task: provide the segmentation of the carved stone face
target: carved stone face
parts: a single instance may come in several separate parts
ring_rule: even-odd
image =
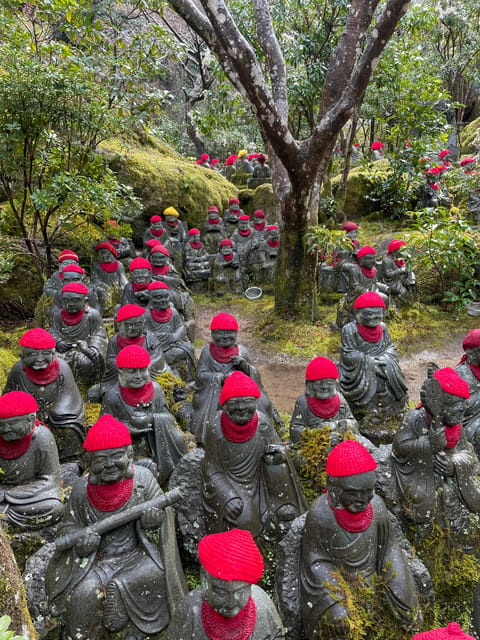
[[[145,333],[145,315],[135,317],[126,319],[118,322],[118,332],[120,336],[130,338],[137,338]]]
[[[138,368],[118,368],[118,382],[120,386],[136,389],[141,388],[150,381],[149,367],[144,367]]]
[[[452,426],[462,422],[466,404],[466,399],[443,392],[443,399],[444,399],[441,419],[444,425]]]
[[[137,284],[149,283],[152,279],[152,275],[150,269],[146,268],[139,269],[133,269],[131,272],[131,281]]]
[[[62,274],[62,282],[63,286],[70,283],[75,282],[80,282],[85,284],[86,280],[85,275],[74,271],[63,271]]]
[[[74,264],[78,264],[79,263],[75,260],[66,258],[67,259],[62,260],[60,264],[59,265],[59,271],[61,272],[67,266]]]
[[[318,380],[306,381],[306,394],[311,397],[323,400],[330,398],[336,395],[336,380],[332,379],[320,379]]]
[[[151,228],[155,230],[159,230],[163,228],[162,222],[160,221],[156,221],[158,222],[154,222],[151,224]]]
[[[253,397],[239,397],[235,398],[232,398],[225,402],[222,409],[233,422],[238,425],[245,425],[252,419],[255,414],[257,406],[257,399]]]
[[[170,305],[170,295],[169,290],[165,289],[155,289],[149,291],[149,304],[152,309],[161,310],[167,309]]]
[[[13,441],[21,439],[32,431],[36,417],[35,413],[19,416],[9,417],[0,419],[0,435],[7,441]]]
[[[233,247],[229,245],[225,245],[220,247],[220,253],[223,255],[229,255],[233,253]]]
[[[370,254],[372,253],[364,255],[359,259],[359,264],[363,267],[369,269],[370,269],[375,266],[376,260],[376,254]]]
[[[107,249],[103,248],[97,250],[98,261],[102,263],[111,263],[115,261],[116,259],[114,255]]]
[[[201,584],[203,592],[203,599],[209,604],[221,615],[226,618],[232,618],[238,615],[246,605],[251,595],[251,584],[245,581],[233,580],[229,581],[218,578],[203,570],[202,569],[201,580]]]
[[[87,296],[83,294],[67,291],[62,294],[62,303],[63,307],[68,313],[73,314],[78,313],[84,309],[86,305],[87,301]]]
[[[359,309],[355,311],[356,322],[367,327],[373,328],[379,325],[383,320],[383,307],[369,307],[367,308]]]
[[[131,477],[131,471],[130,467],[133,460],[133,450],[131,445],[112,449],[108,449],[89,452],[89,467],[91,474],[91,481],[95,484],[113,484]]]
[[[55,349],[35,349],[27,347],[22,347],[20,354],[20,357],[24,366],[31,369],[38,371],[44,370],[52,363],[55,358]]]
[[[150,255],[150,260],[151,264],[155,267],[159,267],[164,266],[168,264],[168,256],[158,251],[156,252],[152,252]]]
[[[250,225],[248,220],[240,220],[238,224],[238,226],[239,230],[243,231],[247,231],[248,230]]]
[[[216,212],[208,212],[208,219],[213,220],[215,220],[219,218],[219,214]]]
[[[339,478],[337,477],[327,476],[327,485],[333,507],[346,509],[352,513],[359,513],[365,510],[373,497],[376,478],[376,474],[374,470],[368,472]]]
[[[270,230],[266,232],[265,236],[267,240],[274,241],[278,241],[280,238],[280,234],[279,230]]]
[[[167,223],[172,225],[176,223],[178,220],[179,219],[175,216],[170,215],[166,215],[164,218]]]
[[[348,232],[345,235],[353,241],[357,240],[358,234],[358,230],[356,229],[353,230]]]
[[[480,346],[473,348],[469,349],[465,349],[468,364],[476,366],[480,366]]]
[[[228,330],[216,329],[211,331],[212,341],[217,345],[224,348],[234,347],[237,343],[237,330]]]

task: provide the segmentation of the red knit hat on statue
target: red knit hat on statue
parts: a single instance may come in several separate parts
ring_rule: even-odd
[[[363,257],[363,256],[371,254],[375,255],[377,253],[375,249],[372,247],[368,245],[364,246],[358,251],[357,256],[359,258]]]
[[[208,207],[207,211],[208,213],[213,212],[219,213],[219,208],[214,205],[212,205]]]
[[[473,329],[468,332],[463,341],[462,345],[463,349],[472,349],[480,346],[480,329]]]
[[[85,275],[85,270],[77,264],[70,264],[65,267],[60,274],[60,277],[63,277],[63,274],[67,272],[71,272],[78,273],[82,275]]]
[[[250,221],[250,217],[246,214],[244,214],[239,217],[239,221]]]
[[[131,304],[127,304],[119,308],[117,313],[116,320],[118,322],[135,317],[141,316],[145,314],[145,309],[139,305]]]
[[[200,234],[200,230],[196,228],[193,228],[189,230],[188,235],[191,236],[195,235]]]
[[[396,251],[402,247],[407,245],[408,244],[404,241],[397,239],[393,239],[388,245],[388,254],[390,254],[395,251]]]
[[[55,348],[56,344],[55,338],[47,331],[41,328],[34,328],[23,334],[19,341],[19,346],[37,349],[51,349]]]
[[[132,444],[131,436],[127,426],[123,423],[117,420],[111,414],[104,414],[89,430],[83,444],[84,449],[90,452],[99,450],[110,449],[126,446]]]
[[[95,246],[94,250],[97,251],[101,249],[105,249],[112,253],[116,258],[118,256],[118,252],[116,249],[111,243],[107,242],[101,242]]]
[[[57,261],[59,263],[63,262],[65,260],[73,260],[78,263],[79,259],[78,255],[74,252],[69,250],[65,250],[60,253],[60,254]]]
[[[380,307],[385,308],[386,306],[384,301],[380,295],[374,292],[365,292],[358,297],[355,301],[354,305],[354,309],[357,309],[373,307]]]
[[[323,379],[338,379],[339,375],[338,368],[332,360],[324,357],[316,357],[308,364],[306,369],[305,378],[308,381]]]
[[[13,391],[3,394],[0,398],[0,419],[21,416],[38,412],[38,403],[32,395],[23,391]]]
[[[265,214],[263,210],[255,210],[253,213],[253,217],[258,218],[264,219],[265,218]]]
[[[418,633],[413,636],[410,640],[475,640],[474,637],[464,633],[459,624],[455,622],[450,622],[446,627]]]
[[[452,395],[467,399],[470,398],[470,392],[468,384],[465,380],[464,381],[452,367],[445,367],[434,372],[434,377],[440,384],[443,391]]]
[[[327,459],[326,466],[326,474],[330,476],[339,477],[344,477],[373,471],[377,469],[377,463],[365,447],[357,441],[351,440],[346,440],[333,447]]]
[[[152,267],[150,261],[145,258],[141,257],[137,257],[132,260],[129,265],[129,270],[130,272],[136,269],[147,269],[152,270]]]
[[[276,225],[271,225],[267,227],[266,230],[267,231],[275,230],[279,230],[279,227]]]
[[[231,239],[227,238],[225,238],[219,243],[219,247],[228,246],[233,247],[234,245],[233,241]]]
[[[88,287],[82,283],[80,282],[72,282],[62,287],[62,294],[66,292],[72,292],[81,294],[86,295],[88,295],[89,291]]]
[[[147,350],[137,345],[128,345],[120,350],[116,358],[116,365],[120,368],[144,368],[149,366],[151,362],[150,356]]]
[[[229,199],[229,205],[235,204],[239,204],[240,202],[238,198],[234,197],[233,197]]]
[[[152,215],[150,218],[150,223],[154,224],[152,223],[162,222],[162,220],[161,216],[157,215]]]
[[[228,313],[223,312],[214,316],[210,324],[210,330],[233,330],[238,331],[239,327],[238,323],[235,317]]]
[[[151,253],[161,253],[167,256],[168,257],[170,257],[170,254],[168,250],[163,244],[159,243],[158,243],[151,249]]]
[[[243,397],[252,397],[259,398],[261,395],[260,389],[254,380],[242,372],[238,371],[235,371],[227,377],[223,385],[219,398],[219,403],[222,407],[226,402],[232,398]]]
[[[346,221],[342,226],[341,229],[347,232],[347,233],[351,231],[359,229],[358,224],[350,221]]]
[[[170,289],[168,285],[165,282],[161,281],[155,281],[153,282],[152,282],[148,285],[147,290],[151,290],[164,289],[168,290]]]
[[[146,242],[146,246],[151,252],[155,246],[163,246],[161,242],[156,238],[154,238],[149,240]]]
[[[216,577],[228,581],[237,580],[256,584],[262,576],[264,567],[263,559],[250,531],[238,529],[232,529],[224,532],[207,535],[200,542],[198,548],[198,554],[201,565],[207,572]]]

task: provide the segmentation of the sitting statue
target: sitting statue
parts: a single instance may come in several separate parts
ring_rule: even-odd
[[[34,328],[24,333],[18,342],[21,348],[20,359],[9,372],[4,392],[23,391],[33,395],[39,407],[38,418],[52,430],[58,447],[60,461],[75,460],[82,452],[82,443],[85,432],[84,421],[84,405],[72,372],[68,364],[63,358],[57,357],[55,349],[56,345],[54,337],[42,328]]]
[[[265,229],[267,225],[265,218],[265,214],[263,210],[259,209],[253,212],[253,230],[256,236],[259,241],[263,240],[265,235]]]
[[[393,303],[400,305],[407,306],[411,304],[414,300],[416,289],[415,290],[416,279],[411,267],[408,267],[403,253],[403,247],[406,247],[406,242],[395,239],[388,244],[387,254],[383,260],[380,271],[380,279],[388,288]]]
[[[128,261],[136,256],[135,246],[131,240],[121,235],[122,232],[120,224],[115,220],[111,219],[106,222],[105,228],[107,235],[107,242],[113,245],[117,252],[118,258],[120,260]]]
[[[70,264],[65,266],[59,275],[61,282],[61,284],[54,295],[52,305],[50,309],[50,317],[53,317],[54,313],[63,308],[62,293],[62,288],[67,285],[73,283],[80,283],[86,286],[88,290],[87,301],[89,306],[94,309],[99,309],[99,301],[97,293],[94,286],[87,283],[87,279],[85,270],[77,264]]]
[[[346,221],[341,228],[345,232],[346,238],[350,239],[350,243],[335,249],[335,255],[336,265],[338,276],[338,291],[346,293],[348,289],[349,277],[349,271],[352,266],[358,264],[357,254],[360,247],[358,240],[358,224],[351,221]]]
[[[218,296],[222,296],[227,293],[242,294],[242,271],[240,267],[240,260],[238,254],[235,250],[233,241],[227,238],[220,242],[218,251],[211,264],[210,289]]]
[[[374,141],[371,145],[372,156],[374,161],[380,160],[384,158],[385,156],[384,148],[384,144],[382,142],[378,141]]]
[[[240,216],[237,228],[232,234],[230,239],[233,243],[239,259],[242,276],[243,290],[247,289],[249,285],[249,281],[252,273],[252,268],[255,258],[255,254],[258,247],[258,239],[250,224],[250,217],[244,214]]]
[[[470,395],[468,384],[451,367],[430,372],[423,384],[421,394],[422,405],[409,411],[393,439],[391,457],[392,472],[398,501],[397,510],[414,523],[430,526],[434,521],[444,527],[449,525],[457,542],[465,535],[472,532],[467,531],[470,513],[480,513],[480,465],[472,445],[466,438],[462,425],[464,410]],[[474,528],[474,536],[478,536],[478,523]]]
[[[0,520],[22,529],[42,528],[56,523],[63,514],[61,476],[57,446],[50,430],[36,419],[38,404],[33,396],[23,391],[13,391],[0,396],[0,467],[2,471],[0,475]]]
[[[326,465],[327,491],[314,501],[307,513],[302,542],[300,566],[300,583],[301,613],[306,639],[313,640],[318,637],[342,640],[348,637],[352,612],[339,572],[348,583],[348,576],[362,577],[367,585],[375,582],[375,576],[379,577],[386,601],[399,625],[405,631],[413,631],[421,627],[422,620],[415,583],[405,556],[396,539],[389,514],[382,499],[374,493],[377,464],[369,452],[357,441],[345,440],[334,447],[328,456]]]
[[[277,225],[270,225],[266,228],[263,240],[259,243],[254,252],[252,263],[253,283],[256,285],[265,285],[273,283],[275,274],[276,262],[280,244],[280,231]]]
[[[213,257],[217,252],[219,244],[226,237],[226,233],[223,221],[220,217],[218,208],[214,205],[208,207],[207,216],[202,230],[201,237],[204,246],[210,257]]]
[[[148,259],[141,257],[136,257],[130,262],[129,267],[131,281],[124,287],[121,301],[121,305],[134,304],[146,307],[148,303],[148,297],[147,290],[148,286],[152,280],[152,265]]]
[[[56,540],[56,550],[47,567],[46,590],[49,604],[53,614],[61,618],[63,637],[81,640],[101,640],[112,638],[144,639],[155,636],[167,627],[172,613],[186,591],[186,587],[175,538],[173,514],[168,506],[180,495],[164,494],[151,472],[146,468],[134,464],[130,433],[124,424],[105,414],[90,428],[84,443],[90,472],[75,482],[64,512],[63,525]]]
[[[119,303],[124,288],[128,283],[123,264],[118,261],[118,253],[114,246],[108,242],[101,242],[94,247],[97,254],[97,262],[93,262],[91,276],[92,285],[95,289],[98,295],[100,310],[103,316],[111,312],[114,305]]]
[[[464,354],[455,369],[459,376],[467,382],[470,392],[470,397],[466,400],[462,423],[466,438],[471,442],[480,460],[480,329],[473,329],[468,332],[462,343]]]
[[[185,325],[179,313],[171,303],[170,289],[167,284],[161,281],[154,281],[148,286],[149,301],[146,318],[146,328],[156,336],[160,342],[167,364],[186,382],[191,382],[195,379],[196,367],[196,359],[194,347],[188,338]]]
[[[225,161],[221,173],[228,181],[232,181],[233,177],[235,174],[235,163],[237,158],[237,154],[231,154]]]
[[[368,292],[359,296],[354,304],[356,320],[344,326],[341,335],[341,351],[339,365],[340,387],[356,419],[360,421],[365,418],[372,423],[381,423],[388,417],[401,415],[405,409],[407,401],[407,389],[405,377],[400,367],[395,346],[392,342],[387,326],[382,322],[385,303],[378,293]]]
[[[198,363],[192,405],[192,415],[190,429],[199,443],[203,442],[206,431],[212,428],[218,408],[218,398],[225,379],[234,371],[240,371],[251,377],[261,388],[261,378],[260,374],[251,361],[246,347],[238,344],[237,337],[239,326],[235,317],[227,313],[220,313],[213,317],[210,326],[212,341],[202,349]],[[273,422],[280,423],[279,416],[262,388],[259,410],[266,414]]]
[[[164,640],[224,640],[232,638],[255,640],[280,640],[284,638],[283,626],[275,606],[269,596],[257,584],[262,575],[264,566],[263,558],[250,533],[240,529],[233,529],[220,533],[204,536],[198,545],[198,555],[201,566],[201,585],[186,595],[183,604],[179,605],[173,616]]]
[[[165,230],[170,242],[170,251],[173,263],[178,272],[182,273],[183,265],[183,246],[188,239],[187,228],[183,221],[180,220],[178,211],[172,206],[165,208],[163,214]]]
[[[79,265],[79,258],[77,254],[70,250],[63,250],[59,255],[57,262],[58,262],[58,270],[51,275],[46,281],[44,285],[44,292],[47,296],[54,297],[56,293],[60,290],[64,284],[60,275],[65,267],[74,264]]]
[[[237,228],[240,215],[243,215],[243,211],[240,207],[240,202],[238,198],[234,197],[229,199],[228,208],[224,210],[223,219],[224,225],[227,237],[230,237]]]
[[[440,206],[446,206],[451,204],[451,199],[447,189],[443,189],[439,181],[442,172],[439,167],[432,167],[425,170],[425,183],[421,186],[417,206],[418,209],[429,208],[434,208]]]
[[[128,426],[131,435],[135,458],[150,457],[157,463],[158,479],[161,484],[166,480],[180,458],[187,450],[184,438],[167,406],[165,396],[161,386],[155,381],[151,381],[150,372],[151,359],[149,353],[142,347],[133,345],[122,348],[115,359],[118,372],[118,383],[107,388],[102,403],[101,414],[110,414]]]
[[[371,442],[360,434],[357,423],[344,397],[337,388],[339,374],[338,369],[333,361],[324,357],[315,357],[307,366],[305,376],[305,394],[300,396],[296,401],[290,424],[290,438],[293,445],[299,445],[301,451],[302,435],[304,431],[328,427],[330,432],[330,445],[333,447],[344,439],[346,432],[364,445],[372,453],[375,448]]]
[[[155,239],[162,243],[167,238],[167,234],[163,226],[162,220],[161,216],[157,215],[152,215],[150,218],[150,225],[145,231],[143,235],[143,249],[145,250],[147,246],[147,241]]]
[[[210,257],[200,238],[200,229],[193,228],[188,231],[189,241],[184,245],[183,268],[183,274],[185,282],[191,291],[200,292],[207,290],[208,280],[210,276]]]
[[[247,180],[247,187],[250,189],[255,189],[259,186],[263,184],[267,184],[271,183],[271,172],[270,168],[268,164],[266,164],[266,159],[265,155],[260,153],[256,159],[256,163],[253,169],[252,177]]]
[[[101,315],[96,309],[91,309],[87,302],[88,290],[87,286],[79,282],[65,285],[62,289],[62,309],[53,313],[50,331],[56,342],[56,350],[68,363],[77,382],[84,384],[97,382],[103,373],[108,338]]]
[[[217,413],[214,423],[205,432],[205,456],[202,462],[202,484],[203,502],[207,531],[213,534],[237,527],[250,531],[255,539],[262,539],[262,543],[281,540],[292,520],[306,511],[306,503],[301,486],[286,449],[281,443],[271,421],[256,408],[261,394],[260,389],[254,380],[241,371],[235,371],[226,378],[219,396],[221,411]]]

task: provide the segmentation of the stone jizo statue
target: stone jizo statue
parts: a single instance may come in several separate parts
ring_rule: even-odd
[[[57,260],[58,266],[58,270],[51,275],[44,284],[44,293],[49,296],[54,296],[63,287],[62,278],[59,276],[65,267],[74,264],[79,264],[79,258],[77,254],[71,250],[63,250],[59,255]]]
[[[184,279],[188,287],[193,291],[206,291],[208,280],[210,276],[210,257],[201,240],[200,230],[196,228],[191,228],[188,233],[189,240],[184,244],[183,271]]]
[[[240,203],[239,198],[233,197],[229,199],[228,206],[225,210],[223,216],[223,220],[226,232],[229,238],[238,226],[239,217],[244,213],[240,207]]]
[[[466,438],[471,442],[474,447],[477,456],[480,456],[480,329],[472,329],[467,334],[462,343],[464,353],[459,363],[455,368],[459,376],[467,382],[471,396],[466,400],[462,423]]]
[[[242,279],[242,270],[240,267],[240,261],[239,256],[231,239],[225,238],[219,244],[218,252],[212,261],[211,266],[210,289],[219,296],[223,296],[227,293],[241,294],[243,290]]]
[[[128,282],[123,264],[118,259],[118,253],[114,246],[108,242],[101,242],[95,246],[97,261],[92,264],[91,280],[99,299],[100,308],[102,315],[106,315],[112,309],[115,304],[119,303],[124,288]]]
[[[152,265],[148,259],[141,257],[137,257],[132,260],[129,265],[130,276],[131,280],[124,288],[122,296],[122,305],[131,304],[135,304],[146,307],[148,303],[148,295],[146,292],[148,285],[152,280]]]
[[[163,241],[166,237],[166,233],[163,225],[161,216],[157,215],[152,215],[150,218],[150,225],[145,231],[143,235],[143,245],[144,249],[145,249],[149,240],[155,239],[163,243]]]
[[[207,217],[204,223],[201,234],[201,238],[204,246],[211,258],[217,253],[219,242],[226,237],[226,233],[223,221],[220,217],[218,208],[214,204],[207,209]]]
[[[383,260],[380,271],[380,279],[388,288],[393,303],[402,306],[408,306],[414,301],[416,290],[415,286],[416,282],[415,274],[408,266],[404,254],[407,243],[401,240],[395,239],[388,244],[387,254]]]

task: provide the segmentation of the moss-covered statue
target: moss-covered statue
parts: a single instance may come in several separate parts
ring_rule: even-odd
[[[223,297],[226,293],[241,294],[243,290],[242,275],[242,270],[240,266],[240,260],[235,248],[233,241],[229,238],[225,238],[220,242],[217,254],[213,259],[211,263],[210,288],[211,292]]]
[[[167,504],[179,497],[163,493],[151,472],[142,466],[134,465],[130,434],[126,425],[105,414],[90,428],[84,443],[88,458],[89,474],[78,479],[74,485],[66,507],[63,524],[56,541],[56,551],[49,563],[46,578],[46,591],[52,612],[62,620],[62,637],[80,640],[104,640],[108,638],[138,639],[155,638],[168,624],[177,603],[181,600],[186,589],[176,544],[173,515]]]
[[[227,237],[223,221],[220,217],[218,208],[214,205],[208,207],[207,216],[201,232],[201,238],[204,246],[210,256],[213,257],[217,252],[220,241]]]
[[[457,372],[468,384],[470,393],[470,397],[466,400],[462,423],[466,438],[471,442],[474,447],[476,453],[480,458],[480,329],[472,329],[467,334],[464,339],[462,344],[464,352],[459,364],[454,368]]]
[[[82,452],[82,443],[85,432],[84,421],[84,404],[72,372],[67,362],[56,354],[56,343],[54,337],[42,328],[35,328],[24,333],[19,342],[21,348],[20,359],[12,368],[8,376],[4,392],[17,391],[27,392],[35,398],[39,407],[38,418],[50,427],[55,437],[61,462],[77,458]]]
[[[284,636],[283,626],[275,606],[269,596],[256,584],[262,576],[264,565],[263,558],[250,533],[240,529],[233,529],[222,533],[212,534],[203,537],[198,547],[198,555],[201,566],[201,584],[193,591],[185,596],[184,601],[177,609],[168,628],[165,640],[225,640],[231,638],[238,640],[281,640]]]
[[[44,285],[44,293],[48,296],[54,296],[60,290],[64,284],[60,275],[65,267],[74,264],[79,264],[79,258],[77,254],[71,250],[66,249],[61,252],[57,260],[58,268],[46,281]]]
[[[208,287],[208,280],[210,276],[210,257],[201,240],[200,234],[200,230],[196,228],[191,228],[188,233],[188,241],[184,244],[183,267],[183,276],[186,283],[190,290],[198,292],[206,291]]]
[[[267,224],[265,214],[263,210],[259,209],[253,211],[252,217],[253,221],[253,230],[259,241],[263,239],[265,235],[265,231]]]
[[[382,262],[380,270],[380,279],[388,288],[392,303],[401,306],[408,306],[414,301],[416,292],[416,280],[415,275],[411,268],[407,264],[404,254],[404,248],[408,245],[405,241],[394,239],[388,245],[387,253]]]
[[[240,203],[239,198],[233,197],[229,199],[228,206],[224,211],[223,216],[223,221],[226,233],[229,238],[237,228],[240,215],[243,215],[243,211],[240,207]]]
[[[338,275],[338,291],[346,293],[348,286],[348,273],[352,265],[358,264],[357,255],[360,245],[358,239],[358,224],[352,221],[346,221],[341,228],[345,233],[346,237],[351,241],[340,248],[336,248],[335,253],[336,267]]]
[[[404,554],[396,540],[390,516],[382,499],[374,493],[377,464],[369,452],[358,441],[346,440],[332,448],[326,463],[327,492],[318,497],[308,511],[303,535],[300,561],[301,615],[306,638],[313,639],[343,640],[348,637],[352,616],[352,603],[347,591],[349,580],[361,578],[373,587],[377,583],[400,629],[414,631],[421,627],[422,620],[415,583]]]
[[[121,301],[121,305],[134,304],[146,307],[148,303],[148,295],[146,291],[150,282],[153,280],[152,267],[150,261],[142,257],[136,257],[129,263],[130,281],[126,285],[123,290]]]
[[[291,462],[286,448],[281,442],[270,419],[256,409],[261,393],[259,387],[253,379],[240,371],[235,371],[225,379],[219,398],[221,410],[217,414],[213,425],[206,431],[204,440],[205,456],[202,463],[202,481],[203,503],[207,529],[208,533],[216,533],[237,527],[248,530],[262,544],[269,541],[277,541],[282,538],[292,521],[306,510],[306,502],[296,473]]]
[[[23,391],[13,391],[0,396],[0,467],[2,471],[0,475],[0,520],[22,529],[30,529],[48,526],[58,521],[63,513],[60,465],[56,443],[50,430],[36,419],[38,404],[33,396]]]
[[[401,415],[405,409],[407,401],[407,389],[405,377],[400,368],[396,348],[392,341],[387,327],[382,321],[385,304],[379,293],[367,292],[359,296],[353,305],[356,319],[343,327],[341,335],[341,351],[339,364],[340,386],[354,415],[359,421],[365,418],[378,424],[387,418]]]
[[[91,281],[97,293],[99,300],[101,315],[108,315],[115,304],[119,303],[124,288],[128,282],[123,264],[118,259],[118,253],[114,246],[108,242],[101,242],[94,247],[98,259],[92,264]]]

